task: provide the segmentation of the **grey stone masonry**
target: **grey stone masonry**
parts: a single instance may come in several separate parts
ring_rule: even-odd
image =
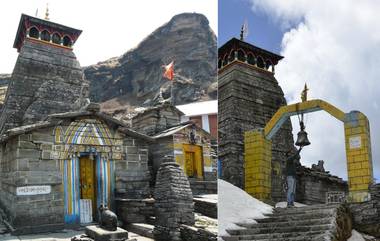
[[[353,217],[353,221],[354,229],[367,234],[380,238],[380,184],[375,184],[370,187],[371,200],[366,202],[360,203],[356,203],[350,204],[350,209]]]
[[[193,195],[212,194],[217,194],[217,181],[205,181],[197,180],[193,178],[192,178],[190,179],[189,179]]]
[[[124,225],[130,224],[133,223],[147,223],[151,217],[154,217],[154,204],[155,200],[152,198],[148,198],[146,199],[116,199],[117,208],[117,212],[118,218],[122,220]]]
[[[141,199],[146,198],[150,196],[149,183],[151,177],[148,168],[148,145],[143,141],[133,138],[126,136],[123,140],[124,149],[123,152],[122,160],[116,161],[116,195],[118,198]]]
[[[181,225],[181,237],[183,241],[216,241],[217,239],[216,235],[213,233],[207,230],[200,228],[193,227],[185,225]]]
[[[62,178],[59,161],[51,158],[42,158],[42,153],[47,150],[52,148],[53,140],[49,136],[45,130],[38,132],[39,138],[36,136],[37,132],[33,133],[16,136],[10,139],[6,143],[2,143],[0,182],[1,182],[0,195],[0,201],[2,208],[6,211],[9,222],[15,229],[14,234],[45,232],[62,229],[64,225],[63,212],[64,212],[62,186]],[[17,195],[17,188],[27,186],[50,186],[50,192],[45,194],[37,195]],[[39,142],[41,136],[47,136],[43,142]]]
[[[168,103],[166,103],[159,106],[148,108],[142,112],[138,114],[132,118],[132,128],[135,130],[148,135],[153,135],[167,129],[172,126],[180,123],[180,117],[182,113],[174,106]]]
[[[244,189],[244,132],[259,128],[263,128],[280,107],[286,105],[284,94],[273,74],[267,71],[239,62],[234,62],[219,70],[218,83],[218,110],[219,142],[218,150],[222,173],[220,174],[221,178],[239,187]],[[284,166],[286,150],[294,149],[291,123],[288,119],[272,139],[272,165],[273,169],[272,178],[272,197],[275,201],[283,198],[281,183],[281,171]]]
[[[193,198],[189,182],[179,165],[174,162],[173,157],[169,157],[161,165],[157,174],[157,177],[154,196],[155,200],[155,211],[156,221],[154,229],[154,234],[155,240],[160,241],[181,240],[180,235],[180,228],[181,224],[193,226],[195,222],[194,217],[194,211]]]
[[[326,203],[327,192],[341,192],[347,194],[348,192],[348,186],[347,182],[336,176],[332,175],[327,172],[318,171],[313,169],[302,166],[298,166],[297,169],[296,201],[302,203],[309,205],[316,204],[322,204]]]
[[[89,84],[84,78],[83,72],[73,52],[62,48],[55,47],[45,44],[25,40],[24,44],[20,51],[9,85],[6,97],[4,103],[4,107],[0,117],[0,132],[3,133],[8,129],[28,124],[31,124],[43,119],[50,114],[78,110],[85,102],[85,98],[88,98]]]

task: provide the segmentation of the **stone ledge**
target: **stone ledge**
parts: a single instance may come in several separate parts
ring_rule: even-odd
[[[128,239],[128,233],[127,231],[123,229],[118,227],[116,231],[110,231],[103,229],[96,225],[90,225],[92,226],[87,226],[85,229],[85,234],[87,235],[96,241],[102,241],[117,240],[121,240]]]

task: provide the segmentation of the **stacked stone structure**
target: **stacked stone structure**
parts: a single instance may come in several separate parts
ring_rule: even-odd
[[[244,178],[244,132],[259,128],[263,128],[273,115],[281,106],[286,105],[286,101],[282,90],[274,76],[274,67],[283,57],[262,49],[240,40],[234,38],[229,41],[219,48],[218,73],[218,85],[219,147],[218,152],[222,173],[220,174],[221,178],[241,188],[245,189]],[[289,119],[281,128],[273,139],[272,158],[272,198],[279,201],[282,197],[281,177],[285,159],[285,153],[289,150],[294,148],[291,123]]]
[[[165,161],[161,165],[157,175],[156,185],[154,194],[155,202],[155,209],[156,219],[154,231],[155,240],[160,241],[180,240],[181,231],[180,230],[181,225],[186,225],[193,226],[195,222],[194,217],[194,212],[193,197],[189,182],[179,165],[174,162],[173,157],[167,157]]]

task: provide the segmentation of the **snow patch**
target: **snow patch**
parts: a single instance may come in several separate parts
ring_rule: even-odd
[[[351,237],[346,241],[365,241],[365,240],[361,234],[355,230],[353,228],[352,233]]]
[[[198,195],[194,196],[194,199],[197,199],[205,201],[212,203],[218,203],[218,195],[216,194],[207,194],[203,195]]]
[[[219,236],[224,236],[228,235],[225,229],[243,229],[243,227],[237,226],[236,223],[256,223],[255,219],[260,219],[265,218],[265,214],[271,214],[273,211],[273,207],[258,200],[254,198],[247,193],[243,190],[225,181],[218,179],[218,194],[219,198],[218,207],[218,224]]]
[[[277,203],[276,203],[275,207],[278,208],[286,208],[287,206],[287,202],[279,202]],[[294,202],[295,207],[303,207],[307,206],[307,205],[300,203]]]

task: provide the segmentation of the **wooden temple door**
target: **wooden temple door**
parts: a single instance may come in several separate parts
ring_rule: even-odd
[[[80,199],[90,200],[91,202],[92,215],[90,216],[94,217],[96,213],[96,195],[95,166],[95,161],[90,159],[87,155],[84,157],[80,158]]]
[[[185,162],[186,168],[185,166],[187,176],[189,177],[193,177],[194,175],[194,152],[185,152]]]
[[[184,144],[183,149],[184,149],[185,157],[185,168],[187,176],[190,177],[203,178],[203,156],[202,147],[196,145]]]

